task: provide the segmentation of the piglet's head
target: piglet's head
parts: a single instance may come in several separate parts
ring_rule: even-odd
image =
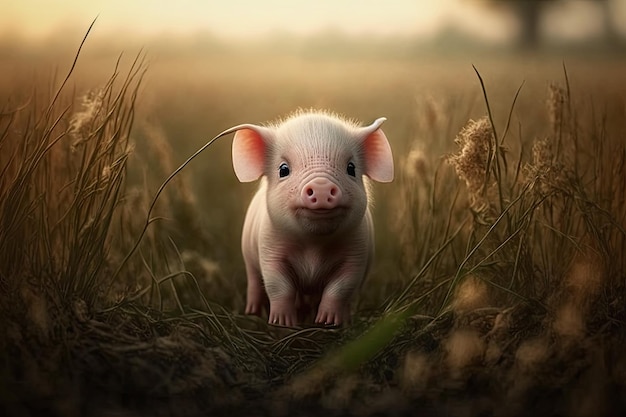
[[[233,166],[238,179],[243,182],[253,181],[264,176],[267,181],[267,207],[270,218],[275,225],[293,233],[325,235],[346,231],[362,223],[368,201],[364,177],[381,182],[393,181],[394,171],[392,153],[388,140],[380,127],[386,119],[381,117],[368,126],[362,127],[329,114],[313,112],[297,114],[279,124],[272,126],[243,125],[235,134],[232,150]]]

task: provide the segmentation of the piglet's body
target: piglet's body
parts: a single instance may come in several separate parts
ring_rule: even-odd
[[[316,323],[339,325],[349,320],[351,299],[367,273],[374,250],[373,237],[374,231],[364,175],[381,183],[393,180],[393,162],[390,146],[380,127],[385,118],[378,119],[370,126],[360,127],[327,113],[310,112],[297,114],[277,125],[268,127],[244,125],[237,131],[233,143],[233,162],[235,173],[241,181],[252,181],[261,177],[261,184],[247,211],[242,234],[242,249],[248,281],[246,313],[259,315],[269,299],[269,323],[293,327],[297,323],[299,313],[309,308],[316,309]]]

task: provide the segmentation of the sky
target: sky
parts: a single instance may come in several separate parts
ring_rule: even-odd
[[[304,35],[327,29],[340,30],[348,34],[414,35],[433,36],[444,28],[454,27],[485,40],[505,40],[515,35],[516,23],[512,16],[485,6],[485,0],[213,0],[30,0],[5,0],[0,8],[0,35],[12,32],[37,39],[67,28],[78,29],[85,28],[98,15],[97,31],[101,33],[134,33],[145,35],[169,33],[182,35],[199,31],[208,31],[222,37],[250,38],[274,32],[288,32]],[[559,3],[547,16],[544,25],[549,33],[567,37],[583,37],[598,31],[598,8],[587,0],[572,0]],[[621,24],[626,22],[626,7],[623,0],[613,0],[613,16]]]

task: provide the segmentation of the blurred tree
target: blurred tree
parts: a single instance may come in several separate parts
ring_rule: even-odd
[[[518,17],[521,25],[520,40],[522,47],[535,47],[539,40],[540,19],[545,5],[557,0],[496,0],[496,1],[509,3]]]
[[[536,47],[540,40],[540,22],[541,16],[546,6],[552,3],[566,0],[488,0],[489,3],[496,5],[504,5],[513,11],[519,20],[521,25],[519,42],[521,46],[527,48]],[[586,0],[597,3],[602,12],[602,23],[604,30],[605,40],[609,43],[614,45],[619,43],[619,36],[614,24],[611,8],[610,0]]]
[[[616,28],[614,19],[612,13],[610,2],[609,0],[594,0],[596,1],[600,1],[602,9],[603,28],[604,28],[606,40],[612,45],[616,45],[620,44],[621,40],[618,30]]]

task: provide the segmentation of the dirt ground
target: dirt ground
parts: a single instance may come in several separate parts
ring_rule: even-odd
[[[298,368],[301,372],[285,373],[279,344],[257,346],[267,358],[265,364],[245,359],[222,346],[211,344],[204,333],[210,331],[201,318],[162,320],[158,313],[133,305],[92,316],[77,303],[66,316],[32,312],[26,322],[5,316],[0,401],[4,416],[166,416],[224,415],[311,416],[323,414],[335,416],[431,415],[436,416],[538,415],[569,416],[623,415],[626,411],[626,354],[623,348],[626,336],[621,315],[599,327],[590,321],[582,333],[560,328],[553,317],[534,306],[522,303],[506,309],[482,308],[464,312],[448,312],[434,320],[421,317],[409,317],[391,341],[369,360],[353,370],[325,364],[317,358],[291,356],[287,366]],[[337,338],[348,330],[320,330],[317,337]],[[283,337],[299,337],[292,331],[285,331]],[[140,309],[142,314],[128,314],[131,308]],[[301,342],[307,343],[309,336],[301,336]]]

